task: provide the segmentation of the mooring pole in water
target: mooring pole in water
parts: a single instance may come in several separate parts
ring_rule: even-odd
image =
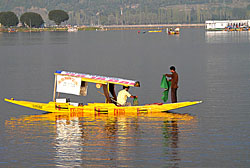
[[[55,75],[54,85],[53,98],[54,103],[55,101],[56,95],[56,91],[57,79],[57,75]]]

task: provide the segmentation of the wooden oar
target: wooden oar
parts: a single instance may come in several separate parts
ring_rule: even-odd
[[[110,99],[119,105],[122,105],[120,104],[114,99],[110,97]],[[104,96],[105,96],[102,92],[98,91],[97,92],[103,95]]]
[[[138,98],[134,98],[133,103],[134,106],[138,106],[139,102],[138,104]],[[120,104],[114,99],[110,97],[111,100],[115,102],[119,105],[122,105]],[[98,91],[97,92],[103,95],[104,96],[105,96],[102,92]]]

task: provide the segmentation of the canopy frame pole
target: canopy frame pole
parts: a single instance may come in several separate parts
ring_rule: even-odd
[[[54,85],[53,96],[53,101],[55,102],[56,97],[56,93],[57,81],[57,75],[55,75]]]
[[[109,89],[110,91],[109,86],[109,81],[107,84],[107,90],[109,96]],[[109,100],[106,102],[109,103]]]

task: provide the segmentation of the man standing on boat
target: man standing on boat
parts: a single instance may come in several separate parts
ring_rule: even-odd
[[[119,91],[117,98],[117,105],[128,106],[132,104],[127,103],[127,97],[133,98],[137,98],[137,96],[135,96],[131,95],[128,91],[130,87],[128,86],[123,86],[123,90]]]
[[[173,66],[170,67],[170,72],[173,74],[166,74],[165,73],[166,77],[170,77],[171,78],[170,82],[171,80],[171,97],[172,103],[176,103],[177,101],[177,96],[178,80],[178,73],[176,72],[176,68]]]

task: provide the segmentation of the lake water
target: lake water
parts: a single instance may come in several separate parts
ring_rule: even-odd
[[[84,31],[71,33],[65,32],[16,33],[0,33],[0,99],[0,167],[166,167],[170,168],[187,167],[226,167],[249,167],[250,133],[250,32],[206,32],[201,28],[181,29],[180,36],[170,36],[165,33],[153,33],[137,34],[136,30],[126,31],[110,31],[104,32]],[[130,93],[138,95],[140,104],[160,102],[163,90],[160,85],[162,75],[169,72],[170,65],[175,65],[180,77],[178,93],[178,101],[184,101],[203,100],[202,104],[172,111],[168,113],[154,113],[112,116],[104,115],[93,115],[43,114],[43,112],[25,108],[4,102],[4,97],[42,102],[49,102],[52,98],[54,78],[53,73],[57,70],[63,70],[138,80],[142,83],[140,88],[131,88]],[[94,86],[89,86],[88,97],[77,97],[71,96],[72,99],[85,103],[90,102],[104,102],[103,96],[99,94]],[[119,85],[116,90],[120,90]]]

